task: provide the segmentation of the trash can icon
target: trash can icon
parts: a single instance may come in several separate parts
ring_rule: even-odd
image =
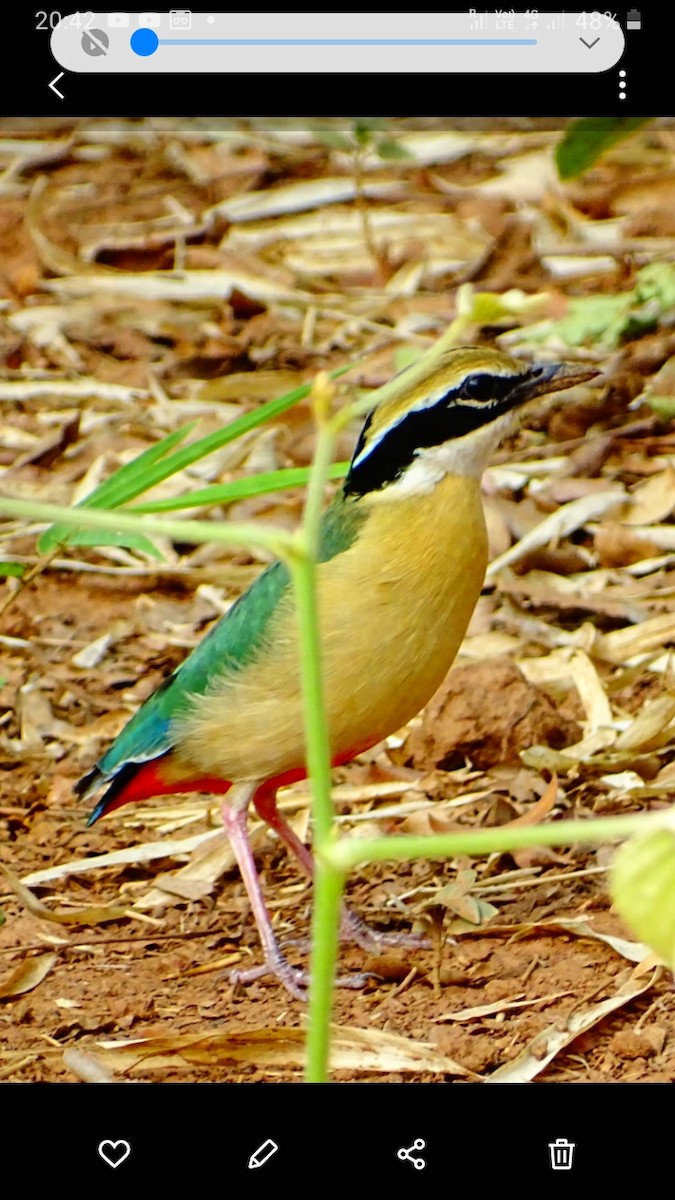
[[[551,1167],[554,1171],[561,1170],[571,1170],[573,1165],[573,1157],[576,1144],[569,1142],[563,1138],[559,1138],[553,1143],[549,1143],[550,1161]]]

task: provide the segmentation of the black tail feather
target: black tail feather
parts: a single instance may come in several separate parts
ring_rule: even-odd
[[[94,791],[97,790],[104,778],[98,767],[94,767],[92,770],[80,779],[73,786],[73,790],[77,795],[85,798]]]
[[[124,765],[116,774],[88,817],[87,828],[92,825],[109,810],[117,798],[125,789],[130,781],[139,772],[139,763],[129,762]],[[75,785],[75,791],[79,794],[85,796],[89,794],[106,781],[106,777],[97,767]]]

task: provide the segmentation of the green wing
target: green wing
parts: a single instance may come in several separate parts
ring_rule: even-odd
[[[217,623],[190,654],[143,704],[115,740],[98,764],[96,774],[109,779],[127,764],[148,761],[170,750],[173,744],[171,722],[187,707],[191,696],[205,692],[215,677],[221,678],[229,671],[238,672],[253,660],[264,642],[267,627],[282,598],[291,586],[288,568],[280,561],[268,567]],[[346,550],[353,542],[364,518],[353,500],[347,499],[339,492],[323,516],[321,523],[319,561],[328,561]]]

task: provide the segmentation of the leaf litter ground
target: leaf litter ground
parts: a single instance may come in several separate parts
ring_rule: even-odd
[[[669,125],[643,130],[576,182],[557,184],[551,158],[558,135],[532,126],[390,129],[410,155],[395,161],[366,156],[357,188],[353,157],[314,134],[247,128],[225,132],[173,123],[118,125],[97,121],[9,131],[0,145],[1,352],[0,487],[8,494],[70,504],[159,438],[195,419],[199,437],[327,369],[355,361],[349,384],[367,389],[382,382],[456,316],[457,295],[523,289],[501,313],[478,320],[474,335],[524,353],[581,357],[602,367],[604,380],[543,406],[513,443],[503,448],[484,480],[493,565],[456,667],[420,719],[337,774],[336,800],[345,832],[427,832],[645,810],[669,803],[674,789],[675,697],[669,649],[675,640],[675,530],[673,289],[675,136]],[[155,801],[89,828],[70,788],[128,717],[259,571],[263,556],[165,543],[162,561],[123,546],[65,549],[21,589],[10,576],[0,635],[0,864],[10,871],[0,879],[0,1079],[280,1080],[301,1078],[304,1008],[269,980],[236,991],[226,979],[230,967],[257,962],[259,949],[247,901],[209,797]],[[670,978],[611,912],[605,879],[614,848],[533,850],[488,859],[364,867],[349,878],[349,902],[377,928],[426,928],[433,948],[375,956],[343,946],[341,970],[373,972],[364,991],[336,994],[335,1079],[540,1078],[551,1082],[675,1079],[675,1005]],[[152,500],[312,460],[313,432],[308,407],[301,405],[155,488]],[[279,936],[292,942],[307,939],[312,894],[272,837],[254,825],[253,843]],[[227,515],[295,525],[303,495],[292,491],[240,501]],[[36,529],[4,522],[0,558],[16,572],[37,566]],[[298,784],[282,801],[298,833],[310,836],[307,789]],[[578,303],[589,297],[609,302],[598,329],[596,309]],[[287,952],[301,963],[307,948],[298,943]],[[348,458],[353,432],[337,448]]]

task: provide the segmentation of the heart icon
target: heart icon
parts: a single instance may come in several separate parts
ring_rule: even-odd
[[[109,1140],[104,1140],[98,1145],[97,1149],[100,1156],[108,1165],[114,1169],[127,1159],[131,1152],[131,1145],[125,1140],[119,1140],[114,1142]]]

